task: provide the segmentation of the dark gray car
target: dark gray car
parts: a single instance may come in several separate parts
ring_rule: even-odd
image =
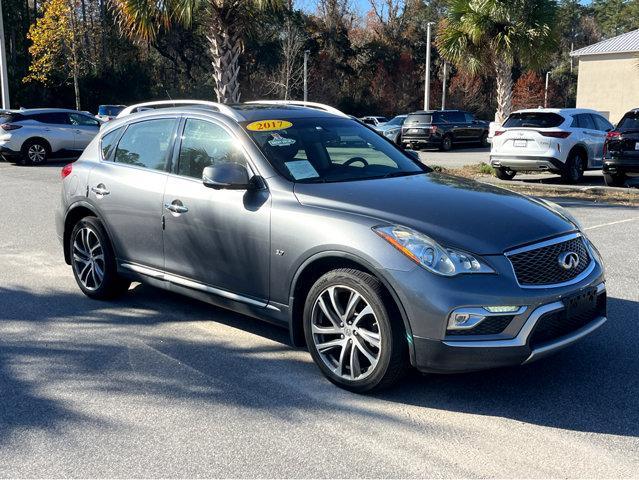
[[[314,360],[329,380],[349,390],[366,391],[390,385],[410,365],[425,372],[459,372],[526,363],[571,344],[606,322],[606,298],[603,267],[598,252],[580,230],[575,220],[560,207],[484,184],[432,172],[394,144],[349,117],[333,110],[256,103],[233,106],[185,107],[143,112],[110,122],[76,162],[63,168],[62,202],[56,220],[65,256],[82,291],[92,298],[109,299],[126,291],[133,280],[171,290],[286,327],[295,345],[307,345]]]

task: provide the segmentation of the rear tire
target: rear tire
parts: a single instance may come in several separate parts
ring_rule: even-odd
[[[318,279],[307,295],[303,316],[304,333],[311,356],[322,372],[331,382],[342,388],[356,392],[368,392],[389,387],[401,377],[407,365],[408,352],[404,326],[393,301],[376,278],[369,274],[353,269],[339,269],[328,272]]]
[[[131,282],[123,278],[117,273],[116,259],[108,236],[101,222],[95,217],[84,217],[75,224],[69,239],[69,249],[73,273],[78,285],[85,295],[95,299],[106,300],[114,298],[128,290]]]
[[[21,155],[19,159],[19,163],[24,166],[31,165],[41,165],[47,162],[51,152],[49,146],[45,141],[37,139],[31,139],[33,140],[28,140],[24,143],[21,151]]]
[[[515,177],[516,173],[515,171],[508,169],[504,167],[498,167],[494,169],[495,171],[495,176],[500,179],[503,180],[511,180]]]
[[[625,185],[626,179],[626,173],[617,173],[613,174],[604,172],[603,175],[606,186],[622,187]]]
[[[578,183],[583,179],[583,175],[585,170],[585,161],[582,156],[579,152],[572,152],[570,153],[563,171],[561,174],[563,180],[568,183]]]
[[[480,140],[480,145],[483,147],[487,147],[490,145],[488,141],[488,133],[486,132],[484,132],[481,137]]]

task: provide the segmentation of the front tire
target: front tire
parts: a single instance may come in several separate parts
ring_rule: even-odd
[[[78,285],[85,295],[95,299],[105,300],[114,298],[128,290],[131,282],[121,277],[117,272],[116,259],[107,234],[100,220],[94,217],[85,217],[78,221],[74,227],[69,240],[69,249],[74,277]]]
[[[36,139],[26,141],[22,148],[20,159],[20,164],[24,166],[31,165],[41,165],[47,162],[50,155],[50,148],[48,144],[42,140]]]
[[[625,173],[617,173],[613,174],[604,172],[603,175],[606,186],[623,187],[626,181],[626,177]]]
[[[311,356],[322,372],[332,383],[353,392],[368,392],[388,387],[397,381],[405,370],[407,355],[407,345],[403,323],[397,312],[393,302],[377,279],[369,274],[353,269],[339,269],[325,273],[311,288],[306,299],[303,317],[305,337]]]

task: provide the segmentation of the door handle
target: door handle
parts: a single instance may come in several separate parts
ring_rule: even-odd
[[[76,128],[75,133],[81,134],[83,132],[81,130],[77,129]]]
[[[91,191],[95,193],[98,196],[104,196],[110,194],[110,191],[102,184],[100,184],[96,186],[91,188]]]
[[[188,212],[188,208],[180,203],[178,200],[170,204],[166,203],[164,205],[165,209],[173,213],[178,214],[184,213]]]

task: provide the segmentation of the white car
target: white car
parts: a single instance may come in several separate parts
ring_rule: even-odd
[[[9,160],[14,160],[23,165],[35,165],[44,163],[51,157],[68,158],[78,157],[99,131],[101,122],[88,113],[74,110],[48,108],[43,109],[25,109],[0,112],[0,155]]]
[[[379,116],[366,116],[361,118],[360,117],[360,121],[376,129],[378,127],[388,122],[388,118],[387,117]]]
[[[500,128],[496,130],[492,139],[492,146],[490,156],[491,165],[495,168],[497,177],[506,180],[512,179],[518,171],[547,171],[560,174],[566,182],[575,183],[581,180],[585,170],[603,168],[603,147],[607,132],[613,130],[613,125],[596,110],[569,108],[565,109],[537,108],[517,111],[511,114]]]

